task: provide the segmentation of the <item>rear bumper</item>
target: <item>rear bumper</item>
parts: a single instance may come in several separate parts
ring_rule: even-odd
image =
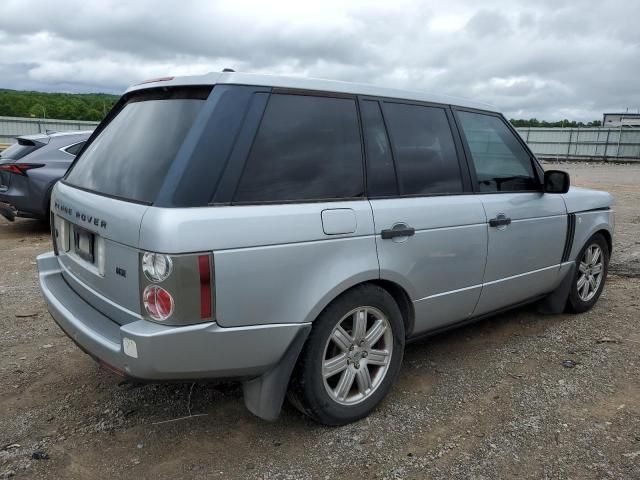
[[[161,325],[142,320],[122,325],[116,323],[91,306],[71,289],[64,278],[56,256],[52,252],[41,255],[37,258],[40,286],[52,317],[65,333],[88,354],[131,377],[149,380],[177,380],[224,377],[251,377],[260,375],[268,371],[280,361],[300,330],[307,329],[307,324],[287,324],[265,325],[231,328],[223,328],[214,323],[208,323],[178,327]]]
[[[0,208],[0,214],[9,219],[9,217],[5,214],[8,209],[14,212],[14,216],[32,218],[45,219],[48,213],[41,209],[41,199],[36,199],[22,195],[14,195],[11,191],[3,193],[0,193]]]
[[[10,205],[16,212],[16,216],[44,219],[48,218],[47,205],[48,199],[44,198],[48,195],[48,183],[45,184],[38,182],[36,178],[32,176],[24,176],[13,174],[8,174],[12,177],[8,186],[4,185],[0,187],[0,203],[5,203]]]

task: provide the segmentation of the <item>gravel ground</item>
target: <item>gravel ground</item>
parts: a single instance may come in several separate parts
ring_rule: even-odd
[[[98,368],[58,329],[46,311],[37,286],[34,256],[49,249],[48,230],[37,222],[24,220],[11,224],[0,222],[0,478],[253,478],[276,479],[364,477],[375,478],[535,478],[566,479],[601,478],[640,479],[640,209],[640,165],[562,164],[576,185],[605,189],[616,195],[617,226],[610,278],[600,301],[592,311],[582,315],[543,316],[530,306],[408,346],[399,382],[378,410],[365,420],[341,428],[316,426],[287,404],[279,421],[268,424],[245,411],[239,386],[231,383],[139,385],[128,383]]]

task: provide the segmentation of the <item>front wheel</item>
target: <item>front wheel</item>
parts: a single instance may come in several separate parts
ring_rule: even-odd
[[[340,425],[352,422],[368,415],[386,395],[398,375],[403,355],[405,334],[402,316],[394,299],[387,291],[377,285],[364,285],[355,288],[339,297],[326,308],[316,320],[306,345],[301,355],[290,385],[289,398],[298,409],[318,422],[328,425]]]
[[[571,291],[568,300],[567,306],[568,310],[577,313],[581,313],[591,309],[598,299],[604,287],[608,271],[609,257],[609,248],[605,239],[602,234],[594,234],[586,243],[580,252],[576,261],[576,267]]]

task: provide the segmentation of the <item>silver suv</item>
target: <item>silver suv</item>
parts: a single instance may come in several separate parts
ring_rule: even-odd
[[[613,221],[612,198],[608,193],[570,187],[567,173],[544,170],[505,118],[488,105],[452,98],[338,82],[220,72],[196,77],[158,79],[130,88],[91,137],[65,177],[54,187],[51,210],[55,251],[38,257],[41,287],[54,321],[85,351],[106,368],[128,377],[152,380],[174,380],[231,377],[242,381],[246,406],[260,418],[276,419],[286,395],[302,411],[322,424],[344,424],[366,416],[385,397],[398,375],[406,342],[537,300],[542,310],[582,312],[592,307],[603,290],[612,243]]]

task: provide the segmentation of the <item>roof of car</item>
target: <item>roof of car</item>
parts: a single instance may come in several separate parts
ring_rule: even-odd
[[[21,135],[15,138],[20,138],[30,140],[42,140],[50,138],[54,138],[67,136],[78,135],[90,135],[94,130],[83,130],[81,131],[69,131],[46,133],[42,133],[27,135]]]
[[[127,92],[143,89],[164,86],[203,85],[228,84],[259,86],[285,88],[380,97],[453,105],[491,111],[498,111],[496,107],[486,103],[471,100],[452,96],[426,93],[418,91],[395,89],[366,84],[304,77],[282,76],[233,72],[215,72],[203,75],[178,77],[168,77],[146,81],[130,87]]]

